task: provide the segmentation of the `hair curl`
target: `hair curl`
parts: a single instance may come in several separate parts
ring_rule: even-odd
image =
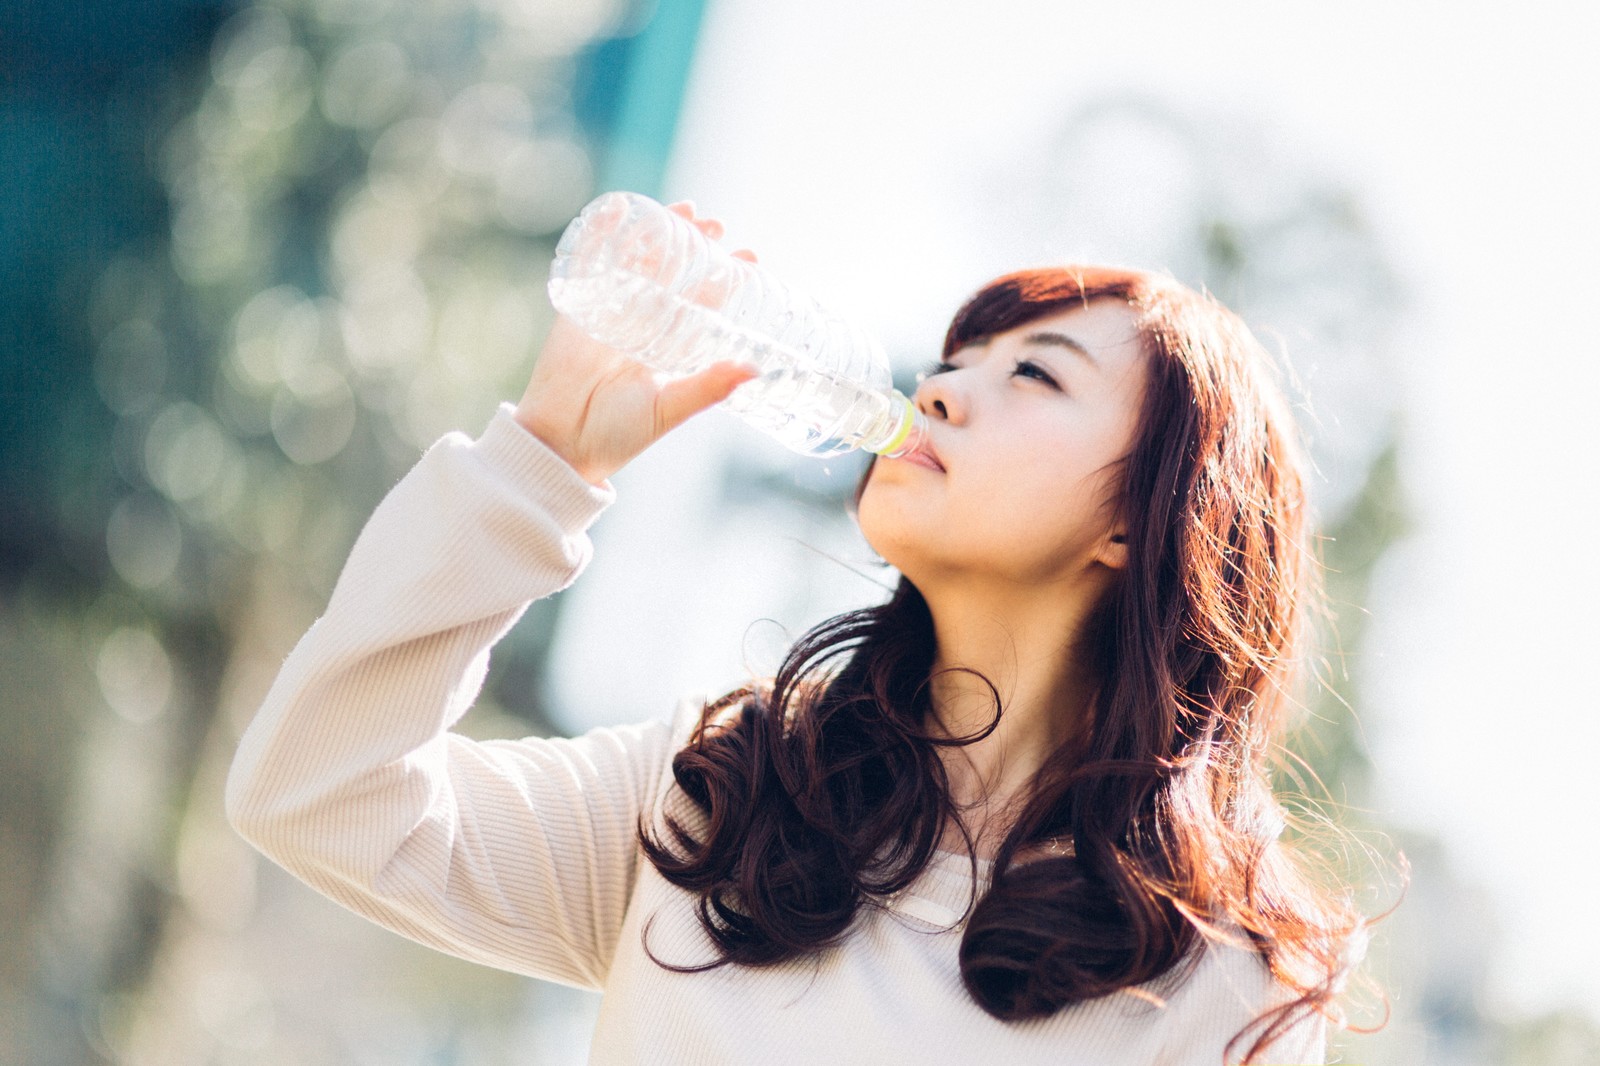
[[[991,282],[966,303],[947,330],[943,353],[1091,299],[1121,299],[1134,311],[1148,357],[1147,387],[1132,450],[1123,463],[1119,507],[1130,549],[1128,566],[1096,610],[1090,652],[1100,685],[1086,731],[1048,758],[995,857],[990,888],[970,907],[958,958],[966,989],[994,1017],[1017,1021],[1187,970],[1204,939],[1247,940],[1296,997],[1252,1021],[1224,1050],[1256,1030],[1246,1061],[1314,1011],[1342,1021],[1335,999],[1360,952],[1366,925],[1347,890],[1322,886],[1280,834],[1287,818],[1270,785],[1271,759],[1281,738],[1318,575],[1308,547],[1302,452],[1264,352],[1237,318],[1212,299],[1154,274],[1105,268],[1061,268],[1019,272]],[[946,823],[960,827],[939,747],[974,742],[994,729],[1004,709],[991,684],[996,716],[980,734],[952,739],[927,733],[935,637],[927,603],[904,577],[886,603],[831,618],[797,640],[772,681],[742,688],[707,706],[689,743],[671,763],[675,780],[702,817],[695,831],[669,817],[665,842],[640,824],[641,847],[664,878],[697,895],[699,917],[719,956],[692,971],[732,963],[761,966],[809,953],[841,940],[860,908],[911,885],[931,859]],[[1070,839],[1069,854],[1047,854],[1045,841]]]

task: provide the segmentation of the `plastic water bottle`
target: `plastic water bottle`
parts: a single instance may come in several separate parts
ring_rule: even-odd
[[[869,336],[704,236],[693,224],[648,197],[613,191],[593,200],[566,229],[558,245],[547,288],[554,306],[597,340],[632,355],[654,369],[677,377],[728,359],[756,364],[763,373],[738,387],[722,404],[796,451],[820,457],[860,448],[890,457],[914,451],[926,433],[926,419],[906,396],[893,388],[885,351]]]

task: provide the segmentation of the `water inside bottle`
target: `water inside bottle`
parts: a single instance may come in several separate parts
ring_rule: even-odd
[[[723,404],[794,450],[820,457],[854,449],[891,415],[893,401],[888,393],[816,365],[805,353],[738,324],[713,309],[663,290],[653,281],[625,271],[607,270],[583,277],[551,276],[549,288],[553,304],[601,341],[635,355],[654,368],[676,376],[694,372],[721,360],[749,361],[762,368],[763,375],[741,385]]]

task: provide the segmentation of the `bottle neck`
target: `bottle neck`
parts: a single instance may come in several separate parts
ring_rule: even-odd
[[[888,438],[880,444],[869,442],[863,445],[867,450],[889,458],[897,457],[910,453],[920,446],[927,433],[927,420],[925,415],[915,407],[911,400],[896,390],[892,395],[899,409],[898,421]]]

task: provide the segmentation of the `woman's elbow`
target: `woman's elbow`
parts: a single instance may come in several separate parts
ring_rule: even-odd
[[[228,775],[224,791],[224,810],[228,823],[238,835],[259,849],[273,836],[274,808],[267,793],[262,789],[257,766],[251,761],[236,756]]]

